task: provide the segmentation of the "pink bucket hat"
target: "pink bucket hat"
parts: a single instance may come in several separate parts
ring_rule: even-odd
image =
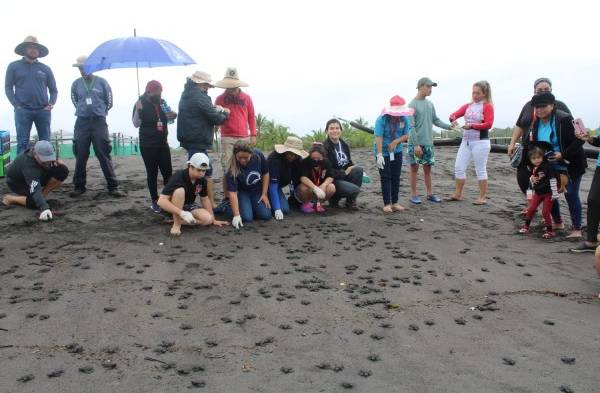
[[[390,100],[390,105],[383,108],[380,115],[388,115],[397,117],[402,116],[412,116],[414,113],[414,109],[406,106],[406,101],[402,96],[394,95]]]

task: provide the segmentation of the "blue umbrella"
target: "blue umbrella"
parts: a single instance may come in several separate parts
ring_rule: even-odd
[[[196,63],[193,59],[177,46],[168,41],[164,40],[147,37],[136,37],[134,29],[134,36],[110,40],[105,42],[96,48],[89,56],[84,65],[84,69],[86,73],[90,73],[101,70],[119,68],[136,68],[136,74],[139,67],[144,68],[187,65]],[[138,93],[139,91],[139,75],[138,77]]]

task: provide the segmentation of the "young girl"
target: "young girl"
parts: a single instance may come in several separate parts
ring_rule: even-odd
[[[375,130],[374,129],[375,140],[373,148],[376,158],[377,165],[379,170],[384,207],[383,208],[384,213],[390,213],[394,211],[402,211],[406,209],[398,203],[398,198],[400,179],[402,164],[402,143],[408,141],[409,137],[410,123],[410,116],[413,116],[414,110],[405,106],[405,100],[399,96],[395,96],[390,99],[390,106],[385,107],[376,121]]]
[[[527,198],[531,198],[525,219],[524,225],[520,228],[519,233],[525,234],[529,232],[531,221],[539,205],[542,204],[542,213],[546,229],[542,237],[548,240],[556,236],[552,226],[551,208],[554,202],[558,197],[558,193],[556,176],[551,164],[547,160],[545,156],[546,151],[540,146],[540,141],[536,145],[530,148],[527,155],[528,163],[528,168],[530,172],[530,187],[527,191]]]
[[[464,117],[464,132],[455,162],[455,177],[456,181],[455,190],[452,196],[446,199],[450,201],[459,201],[463,199],[462,194],[466,178],[466,169],[472,159],[475,164],[475,169],[479,185],[479,196],[473,203],[477,205],[482,205],[486,203],[486,195],[488,186],[486,164],[491,147],[488,132],[492,127],[494,119],[494,109],[492,104],[491,89],[488,81],[479,81],[472,86],[472,102],[464,105],[450,115],[449,119],[453,126],[458,126],[457,119]]]
[[[314,143],[309,152],[309,156],[304,159],[301,164],[300,176],[300,183],[298,187],[295,191],[295,197],[301,204],[301,210],[305,213],[312,213],[316,212],[321,213],[325,212],[325,208],[321,204],[328,200],[334,195],[336,190],[331,173],[331,165],[327,159],[327,154],[321,143]]]

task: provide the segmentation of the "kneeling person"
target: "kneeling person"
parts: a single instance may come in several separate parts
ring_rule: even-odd
[[[173,225],[170,232],[173,235],[177,236],[181,234],[181,224],[192,225],[196,224],[204,226],[213,225],[220,226],[229,224],[227,222],[215,220],[213,213],[213,207],[208,196],[207,183],[205,175],[209,167],[209,159],[207,155],[203,153],[195,153],[190,158],[187,169],[181,170],[172,175],[167,184],[162,191],[157,204],[165,211],[173,215]],[[201,205],[195,203],[196,195],[200,196]]]
[[[33,209],[37,209],[41,211],[39,219],[43,221],[51,220],[53,215],[47,202],[46,198],[50,192],[62,184],[69,174],[69,170],[61,161],[57,160],[54,148],[50,142],[42,140],[37,142],[33,148],[28,149],[22,154],[17,157],[7,170],[6,175],[7,187],[18,195],[5,195],[2,200],[5,205],[18,205]]]

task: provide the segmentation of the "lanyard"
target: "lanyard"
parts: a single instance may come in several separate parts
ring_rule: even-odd
[[[160,109],[159,111],[160,106],[156,104],[153,104],[153,106],[155,110],[155,112],[157,116],[157,122],[161,122],[160,113]]]
[[[95,83],[96,77],[92,75],[92,79],[89,87],[87,81],[82,77],[83,84],[86,91],[86,96],[89,97],[91,96],[91,92]]]
[[[320,186],[321,182],[321,177],[322,169],[320,168],[312,168],[312,175],[313,179],[311,179],[316,186]]]

